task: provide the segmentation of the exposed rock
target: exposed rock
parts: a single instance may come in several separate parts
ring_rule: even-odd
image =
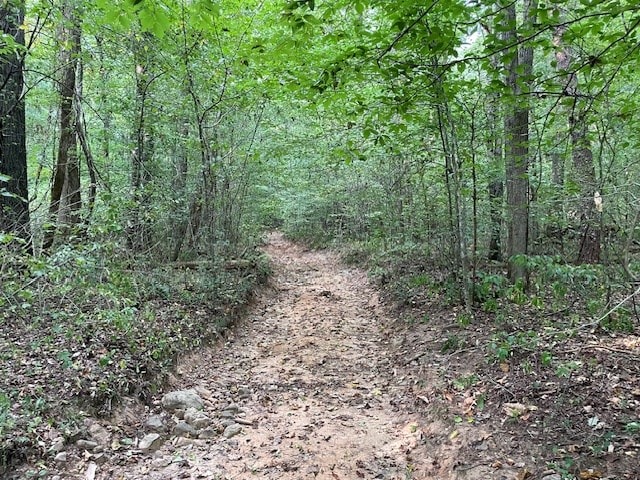
[[[205,444],[206,443],[202,440],[198,440],[190,438],[181,437],[177,437],[175,441],[175,445],[176,447],[180,447]]]
[[[162,445],[163,441],[162,437],[157,433],[151,433],[146,435],[140,440],[139,447],[144,453],[158,449]]]
[[[220,417],[223,418],[228,418],[232,419],[235,417],[235,413],[233,411],[225,410],[220,413]]]
[[[54,461],[57,463],[66,463],[67,461],[67,456],[68,458],[67,452],[60,452],[55,456]]]
[[[198,438],[201,439],[209,439],[217,437],[220,433],[216,430],[211,428],[206,428],[198,433]]]
[[[61,452],[64,448],[65,444],[65,440],[64,437],[56,437],[52,442],[52,444],[49,450],[52,453],[57,453]]]
[[[227,411],[230,412],[234,413],[234,414],[239,412],[240,410],[237,404],[233,403],[229,403],[231,404],[227,404],[223,409],[222,407],[223,412]]]
[[[162,432],[166,431],[166,425],[162,416],[157,414],[155,414],[147,418],[144,424],[145,428],[150,431],[155,432]]]
[[[88,426],[88,431],[92,439],[100,445],[106,447],[110,445],[111,435],[103,426],[96,422],[91,422]]]
[[[94,480],[97,471],[98,465],[94,462],[90,462],[88,466],[84,476],[85,480]]]
[[[93,441],[81,439],[76,442],[76,446],[81,449],[91,451],[98,446],[98,443]]]
[[[251,389],[250,389],[246,387],[240,387],[238,391],[238,395],[240,399],[245,399],[251,397],[252,392]]]
[[[92,459],[97,465],[101,465],[105,463],[108,459],[107,455],[104,453],[100,453],[92,455]]]
[[[179,391],[170,392],[164,395],[161,402],[164,409],[171,411],[180,409],[185,410],[189,408],[193,408],[197,410],[202,410],[204,406],[202,399],[194,390],[185,390]]]
[[[228,439],[242,432],[242,426],[236,423],[233,423],[225,428],[224,433],[223,431],[223,436]]]
[[[196,393],[206,400],[211,400],[213,396],[212,392],[206,388],[201,386],[195,386],[194,389]]]
[[[186,410],[184,417],[184,421],[191,425],[197,429],[201,429],[206,427],[211,424],[211,420],[206,414],[201,411],[191,408]]]
[[[195,428],[184,421],[179,421],[175,426],[173,430],[173,434],[177,436],[183,437],[188,436],[196,436],[197,432]]]
[[[562,479],[561,475],[557,474],[553,474],[549,475],[543,476],[541,480],[562,480]]]

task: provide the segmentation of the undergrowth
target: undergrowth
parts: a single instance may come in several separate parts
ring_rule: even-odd
[[[390,248],[371,242],[342,245],[343,258],[348,262],[367,268],[389,303],[395,306],[413,343],[403,343],[402,349],[411,352],[410,361],[440,364],[449,389],[437,392],[444,403],[424,407],[449,411],[453,429],[463,417],[472,422],[495,422],[484,428],[499,429],[501,420],[510,422],[510,429],[531,440],[520,447],[538,454],[538,473],[550,468],[565,478],[587,478],[590,471],[609,471],[609,478],[634,478],[632,465],[637,465],[640,404],[640,373],[638,359],[640,314],[634,293],[638,286],[629,283],[620,268],[603,265],[574,265],[556,256],[533,256],[519,258],[529,273],[529,282],[509,283],[504,265],[498,263],[478,265],[473,280],[473,306],[468,310],[462,303],[461,278],[454,275],[452,267],[417,244],[398,245]],[[505,405],[523,405],[522,415],[505,420]],[[477,415],[457,410],[456,405],[468,405],[469,398],[475,401]],[[430,350],[416,355],[411,347]],[[510,452],[492,452],[497,458]],[[563,445],[573,446],[570,452]]]
[[[34,453],[41,455],[52,435],[73,436],[80,427],[83,414],[108,415],[123,396],[135,396],[144,400],[160,388],[178,353],[185,352],[213,339],[238,313],[248,301],[251,293],[269,274],[268,262],[255,249],[245,253],[241,262],[218,259],[193,265],[138,263],[116,244],[95,244],[85,245],[65,245],[47,257],[21,256],[16,249],[6,248],[0,252],[0,453],[0,472]]]

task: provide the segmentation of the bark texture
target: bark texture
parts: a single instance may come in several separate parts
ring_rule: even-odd
[[[24,3],[19,1],[0,2],[0,30],[15,41],[15,49],[10,48],[0,56],[0,175],[11,177],[5,182],[0,181],[0,232],[13,232],[26,241],[27,245],[31,244],[30,220],[28,200],[27,168],[25,130],[25,106],[23,94],[23,53],[20,48],[24,46],[24,31],[20,28],[24,19]]]
[[[580,189],[580,200],[578,206],[580,224],[579,228],[580,232],[577,259],[577,263],[596,263],[600,261],[601,247],[601,236],[600,215],[594,202],[594,195],[599,195],[591,145],[588,135],[588,111],[586,99],[579,91],[577,72],[572,72],[573,56],[572,49],[562,40],[567,26],[560,26],[555,30],[553,39],[556,50],[555,56],[558,69],[563,79],[563,94],[573,99],[568,121],[572,153],[573,177]]]
[[[60,45],[59,60],[61,71],[59,86],[60,103],[59,108],[59,120],[60,132],[57,155],[51,194],[51,201],[49,210],[52,227],[46,230],[43,245],[44,250],[50,248],[54,241],[56,232],[67,234],[70,227],[80,223],[80,209],[82,205],[81,199],[80,170],[78,150],[77,122],[74,105],[76,100],[77,74],[80,50],[80,27],[76,9],[72,1],[67,1],[63,6],[63,20],[58,31],[58,41]]]
[[[533,49],[525,44],[513,47],[508,68],[506,83],[512,93],[513,103],[505,118],[505,167],[508,233],[507,249],[509,260],[509,277],[514,282],[522,280],[526,282],[527,272],[523,262],[514,261],[514,257],[528,254],[529,234],[529,121],[530,111],[527,97],[533,64]],[[504,35],[508,45],[518,43],[516,4],[511,2],[505,9],[505,23],[508,28]],[[533,22],[533,18],[536,7],[534,0],[525,3],[524,19],[525,25]]]

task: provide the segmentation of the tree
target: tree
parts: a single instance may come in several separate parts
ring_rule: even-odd
[[[14,232],[30,246],[30,221],[27,180],[27,158],[25,134],[25,105],[23,93],[23,65],[25,50],[25,42],[24,31],[22,27],[24,19],[24,2],[20,0],[12,0],[0,3],[0,24],[2,36],[0,40],[0,232]]]
[[[504,40],[506,45],[514,45],[507,54],[508,64],[506,84],[511,94],[511,104],[505,118],[505,170],[508,230],[507,249],[509,260],[509,276],[512,281],[526,280],[526,266],[515,257],[528,254],[529,230],[529,119],[528,91],[531,80],[533,61],[533,48],[526,45],[519,45],[516,9],[516,2],[508,2],[505,6],[504,22],[505,28]],[[536,0],[525,0],[524,22],[529,25],[533,24],[537,4]]]
[[[570,99],[568,114],[568,120],[575,180],[580,189],[581,200],[579,206],[580,227],[579,246],[577,263],[596,263],[600,261],[601,240],[598,207],[594,201],[599,195],[591,145],[588,135],[588,102],[578,89],[578,71],[572,71],[572,49],[563,41],[563,37],[566,32],[566,26],[559,26],[554,33],[554,44],[556,48],[555,56],[557,67],[564,80],[562,87],[563,95]]]
[[[58,32],[60,77],[59,82],[59,137],[57,157],[51,191],[51,198],[49,212],[51,219],[52,225],[45,233],[43,248],[48,249],[53,243],[56,230],[61,227],[65,229],[80,223],[81,194],[79,157],[78,152],[78,121],[74,104],[80,100],[77,94],[77,82],[80,59],[80,52],[81,30],[77,7],[74,0],[65,0],[62,6],[62,20]]]

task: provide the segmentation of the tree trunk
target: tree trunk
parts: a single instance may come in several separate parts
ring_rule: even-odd
[[[134,40],[134,51],[136,82],[137,122],[136,129],[134,133],[136,145],[131,157],[131,186],[133,201],[133,206],[130,213],[130,220],[128,230],[129,247],[135,251],[141,251],[151,245],[151,228],[148,221],[144,217],[145,207],[148,203],[147,186],[150,179],[149,170],[154,148],[152,126],[148,113],[148,105],[150,98],[150,86],[158,76],[152,74],[151,70],[153,66],[150,51],[150,35],[144,35],[141,40]]]
[[[499,126],[499,114],[498,106],[499,95],[495,93],[490,94],[487,110],[487,129],[488,133],[487,146],[495,172],[489,182],[488,189],[488,193],[490,213],[490,237],[488,255],[488,259],[494,261],[502,261],[503,259],[501,234],[503,217],[502,219],[504,191],[504,183],[502,175],[499,171],[499,167],[504,163],[503,154],[504,136],[502,130]],[[499,58],[496,56],[491,59],[491,64],[498,71],[499,65]]]
[[[80,223],[79,211],[81,207],[80,180],[80,173],[75,108],[77,71],[80,49],[80,27],[78,13],[73,0],[69,0],[64,3],[62,14],[63,20],[58,33],[58,41],[60,45],[59,64],[61,68],[61,76],[59,86],[60,102],[59,111],[60,133],[56,163],[51,191],[51,199],[49,211],[52,227],[46,230],[43,245],[44,250],[50,248],[54,241],[56,231],[62,229],[68,231],[69,227]]]
[[[569,126],[572,150],[572,159],[574,170],[574,178],[580,188],[581,196],[579,208],[581,232],[579,248],[577,258],[577,263],[596,263],[600,261],[601,245],[601,230],[599,222],[599,215],[594,200],[594,196],[601,196],[597,190],[597,182],[590,141],[588,137],[588,128],[586,108],[578,87],[577,73],[570,73],[572,62],[572,49],[563,43],[563,37],[567,26],[561,26],[555,29],[553,41],[556,49],[556,58],[557,68],[564,77],[563,94],[573,98],[572,108],[569,117]]]
[[[489,185],[490,214],[491,230],[488,258],[489,260],[498,261],[502,261],[501,231],[502,215],[501,216],[504,187],[503,183],[501,179],[494,179]]]
[[[9,51],[5,48],[0,55],[0,232],[12,232],[25,241],[29,251],[31,251],[31,237],[28,195],[26,146],[25,133],[25,106],[23,94],[23,51]],[[0,28],[2,33],[14,39],[19,46],[24,46],[24,30],[20,29],[24,19],[24,2],[20,0],[0,2]]]
[[[571,116],[570,121],[572,148],[572,159],[576,173],[575,177],[580,186],[581,194],[581,236],[577,263],[596,263],[600,262],[601,244],[601,232],[599,217],[594,200],[594,196],[599,194],[596,189],[596,177],[591,147],[587,134],[586,113],[580,112],[578,118]]]
[[[529,219],[529,103],[527,97],[533,65],[533,49],[522,44],[521,47],[514,46],[515,51],[509,65],[506,83],[512,93],[512,103],[505,119],[505,171],[507,204],[509,275],[512,282],[527,281],[527,272],[524,263],[516,260],[516,256],[527,255],[528,251]],[[505,39],[508,44],[515,44],[517,40],[516,3],[510,3],[505,9],[505,24],[510,28],[505,34]],[[525,5],[524,21],[529,24],[533,22],[536,7],[535,0],[528,0]]]
[[[451,233],[455,263],[454,268],[454,276],[458,279],[461,289],[463,300],[466,309],[469,314],[473,305],[473,281],[468,249],[466,209],[463,196],[463,178],[462,163],[459,152],[454,120],[443,88],[439,86],[438,92],[440,97],[436,110],[440,134],[441,143],[445,159],[445,179],[449,194],[449,210],[452,217],[450,223],[452,229]]]

